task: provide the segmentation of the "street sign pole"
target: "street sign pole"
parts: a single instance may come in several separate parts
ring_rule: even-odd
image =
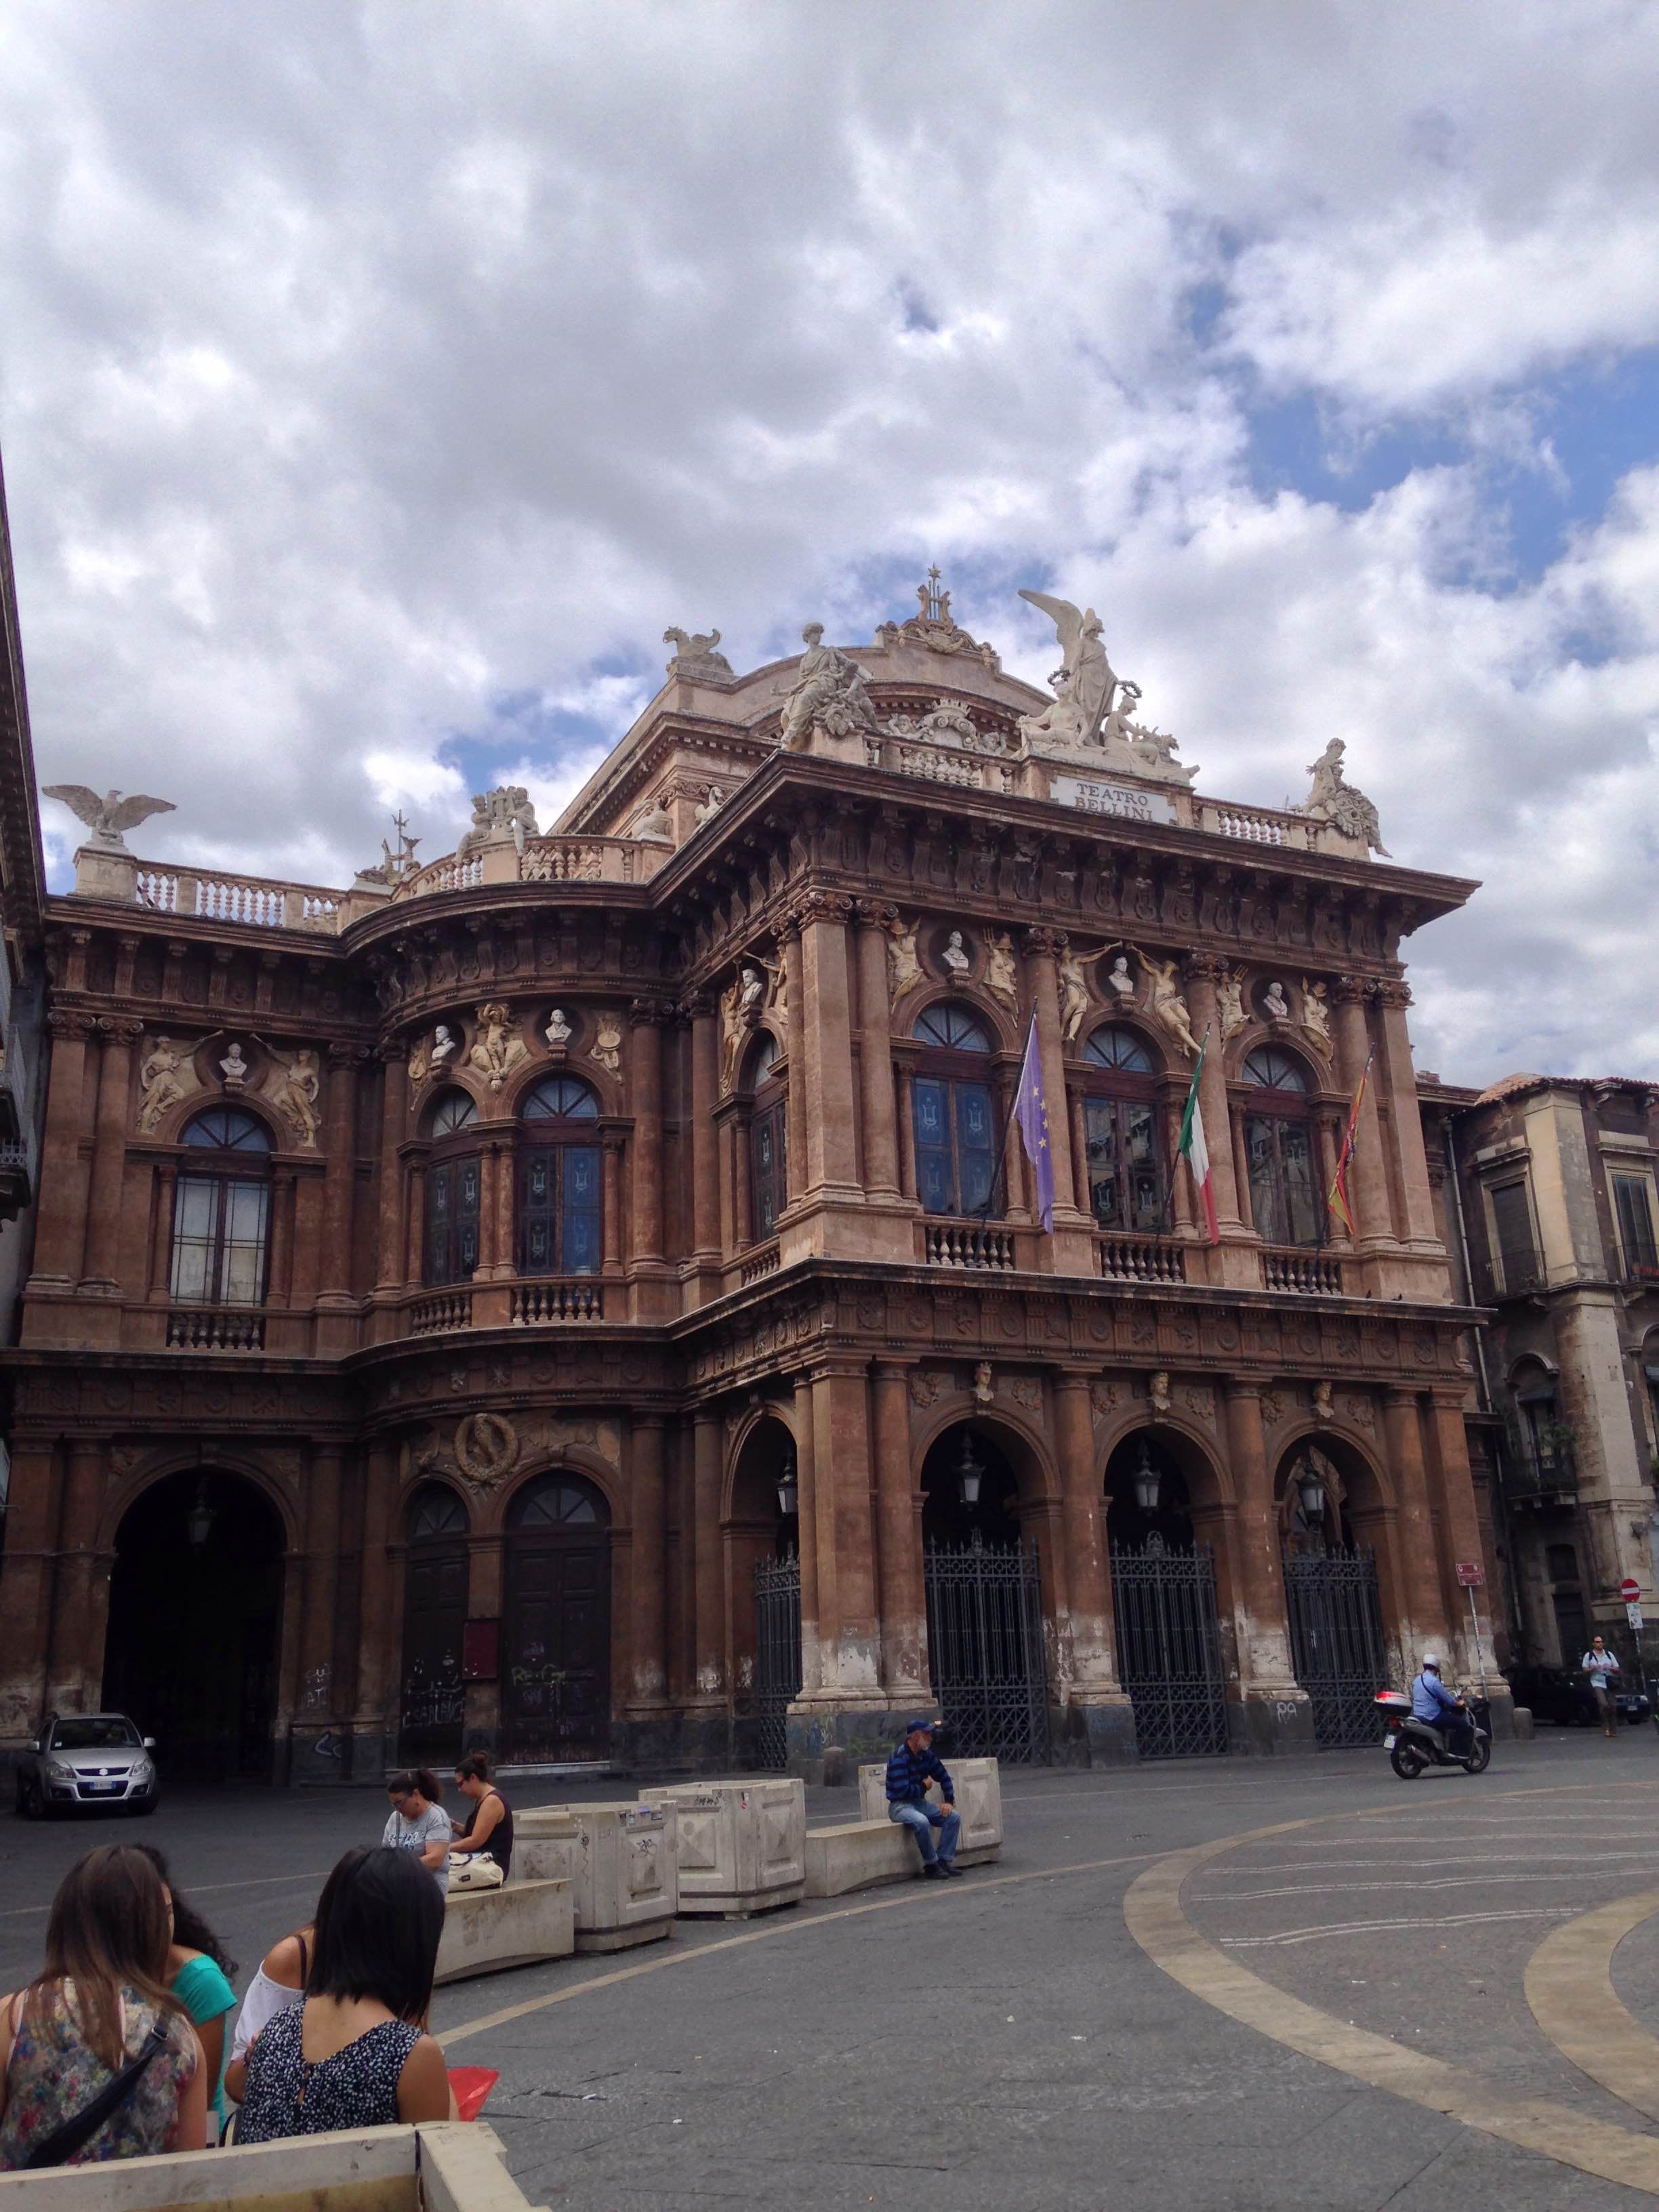
[[[1457,1580],[1468,1591],[1477,1665],[1481,1679],[1483,1699],[1488,1695],[1484,1662],[1484,1653],[1479,1626],[1474,1592],[1477,1587],[1483,1585],[1486,1580],[1483,1563],[1478,1561],[1457,1562]]]

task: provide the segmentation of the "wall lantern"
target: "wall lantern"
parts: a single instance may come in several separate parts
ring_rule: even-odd
[[[1136,1505],[1149,1514],[1158,1510],[1161,1488],[1159,1474],[1151,1463],[1147,1444],[1143,1437],[1140,1445],[1139,1460],[1132,1477]]]
[[[199,1480],[196,1498],[186,1516],[185,1527],[188,1540],[192,1547],[199,1550],[206,1544],[213,1525],[214,1512],[208,1502],[204,1478]]]
[[[957,1471],[959,1480],[962,1502],[964,1507],[970,1510],[978,1506],[984,1470],[974,1455],[969,1435],[964,1431],[961,1458]]]
[[[1316,1522],[1323,1519],[1326,1505],[1326,1493],[1324,1483],[1312,1465],[1305,1463],[1297,1479],[1304,1514],[1308,1522]]]
[[[794,1449],[792,1443],[787,1446],[777,1483],[777,1496],[781,1513],[787,1517],[797,1513],[799,1504],[799,1491]]]

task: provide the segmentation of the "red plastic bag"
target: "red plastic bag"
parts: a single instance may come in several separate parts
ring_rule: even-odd
[[[448,2075],[459,2119],[471,2122],[479,2116],[490,2093],[500,2078],[498,2069],[465,2066],[448,2069]]]

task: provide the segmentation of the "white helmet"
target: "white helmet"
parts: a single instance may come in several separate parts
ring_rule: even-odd
[[[1438,1672],[1440,1664],[1438,1657],[1431,1652],[1425,1654],[1422,1660],[1422,1666],[1425,1670],[1432,1669]]]

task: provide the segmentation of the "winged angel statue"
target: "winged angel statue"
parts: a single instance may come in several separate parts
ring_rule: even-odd
[[[174,810],[174,803],[144,795],[125,796],[118,790],[111,790],[101,799],[88,787],[67,784],[43,787],[43,795],[61,801],[91,830],[93,844],[112,850],[127,850],[123,833],[156,814]]]
[[[1049,678],[1056,701],[1040,715],[1022,719],[1021,730],[1027,738],[1047,736],[1084,745],[1095,741],[1120,682],[1110,666],[1102,639],[1103,624],[1092,607],[1082,613],[1068,600],[1023,588],[1018,596],[1048,615],[1055,624],[1063,664]]]

